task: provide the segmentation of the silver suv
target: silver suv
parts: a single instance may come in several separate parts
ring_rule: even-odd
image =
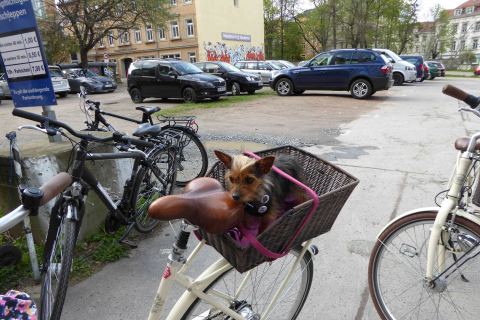
[[[259,75],[261,77],[264,84],[269,84],[272,80],[274,76],[280,69],[279,67],[268,61],[238,61],[233,65],[238,68],[245,72]]]

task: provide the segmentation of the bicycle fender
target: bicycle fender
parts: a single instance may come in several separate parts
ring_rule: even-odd
[[[421,208],[418,208],[404,213],[398,216],[387,224],[377,235],[376,238],[377,240],[381,234],[392,224],[397,221],[407,216],[419,213],[420,212],[438,212],[440,209],[440,207],[425,207]],[[480,225],[480,218],[463,210],[459,209],[455,211],[456,215],[464,218],[478,225]]]
[[[421,208],[417,208],[407,212],[403,213],[396,217],[383,227],[381,231],[377,234],[376,239],[378,239],[381,234],[392,224],[397,221],[407,216],[419,213],[420,212],[430,211],[431,212],[438,212],[440,209],[440,207],[423,207]]]

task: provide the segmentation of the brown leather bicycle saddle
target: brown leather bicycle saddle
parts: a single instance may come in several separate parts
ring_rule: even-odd
[[[469,142],[470,142],[470,138],[466,137],[460,137],[462,138],[458,138],[455,142],[455,148],[460,151],[464,151],[463,152],[467,150]],[[480,139],[476,141],[475,150],[480,150]]]
[[[148,213],[151,218],[162,220],[184,219],[212,234],[220,234],[239,224],[243,220],[244,212],[242,203],[234,201],[229,193],[225,192],[220,182],[212,178],[203,177],[193,180],[185,187],[184,194],[164,196],[154,201],[148,209]]]

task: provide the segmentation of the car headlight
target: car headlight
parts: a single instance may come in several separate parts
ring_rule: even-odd
[[[248,81],[255,81],[254,78],[254,77],[247,76],[246,79]]]

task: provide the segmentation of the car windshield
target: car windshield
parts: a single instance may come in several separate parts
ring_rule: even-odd
[[[385,49],[374,49],[375,51],[379,51],[386,55],[388,57],[394,60],[395,62],[403,60],[402,59],[402,58],[393,52],[389,50]]]
[[[292,63],[288,61],[283,60],[279,60],[279,62],[288,67],[294,67],[296,66]]]
[[[279,70],[287,68],[284,64],[281,63],[276,61],[270,61],[270,65],[271,63],[274,68]]]
[[[241,70],[234,66],[228,63],[223,62],[219,62],[218,65],[219,65],[227,71],[232,72],[242,72]]]
[[[413,57],[406,57],[402,59],[413,64],[416,64],[418,59]]]
[[[190,63],[186,62],[174,62],[176,63],[172,63],[172,64],[176,70],[176,71],[180,73],[180,75],[193,74],[203,73],[203,71],[201,69],[194,65]]]
[[[50,76],[53,77],[62,77],[64,76],[62,72],[58,69],[52,69],[54,68],[50,69],[49,70]]]
[[[79,70],[73,70],[73,73],[77,74],[80,77],[88,77],[86,78],[98,77],[98,74],[97,74],[92,71],[87,69],[88,70],[77,69]]]

